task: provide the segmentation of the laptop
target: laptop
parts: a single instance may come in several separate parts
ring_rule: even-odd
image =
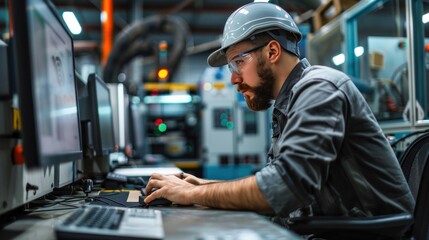
[[[105,239],[109,240],[126,239],[164,239],[164,229],[160,210],[144,208],[128,208],[98,205],[85,205],[77,210],[61,223],[55,226],[55,230],[57,239]]]

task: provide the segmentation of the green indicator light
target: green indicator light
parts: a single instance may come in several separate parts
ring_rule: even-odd
[[[227,119],[227,114],[225,113],[223,113],[220,115],[221,119]]]
[[[228,130],[229,129],[233,129],[234,125],[234,123],[232,122],[228,122],[227,125]]]
[[[167,125],[165,123],[161,123],[158,127],[158,130],[161,132],[165,132],[167,129]]]
[[[221,126],[226,126],[228,122],[226,119],[222,119],[221,122]]]

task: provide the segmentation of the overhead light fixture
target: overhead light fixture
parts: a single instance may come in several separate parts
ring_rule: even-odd
[[[356,57],[361,57],[359,56],[363,55],[364,51],[364,48],[361,46],[359,46],[354,49],[354,53]]]
[[[254,0],[254,2],[269,2],[269,0]]]
[[[343,64],[345,61],[345,55],[342,53],[337,55],[332,58],[333,63],[337,66]],[[361,46],[359,46],[355,48],[354,51],[355,56],[358,57],[362,56],[364,52],[364,48]]]
[[[423,15],[422,18],[422,22],[425,24],[429,22],[429,13],[427,13]]]
[[[76,17],[73,12],[69,11],[64,11],[66,12],[63,12],[62,16],[66,24],[72,34],[77,35],[81,33],[82,31],[82,29]]]
[[[107,13],[104,11],[103,10],[100,14],[100,19],[101,23],[103,23],[107,21]]]
[[[333,63],[337,66],[343,64],[345,60],[345,55],[341,53],[342,54],[337,55],[332,58]]]
[[[172,95],[152,96],[148,96],[144,97],[144,103],[147,104],[174,104],[187,103],[191,103],[193,100],[192,96],[188,94],[184,94],[182,95]]]

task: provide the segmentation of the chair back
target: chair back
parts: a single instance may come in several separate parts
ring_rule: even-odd
[[[428,231],[429,225],[429,165],[428,161],[429,155],[429,132],[426,132],[417,138],[409,145],[400,158],[400,162],[402,170],[413,195],[416,200],[416,204],[414,214],[406,213],[361,218],[355,217],[327,217],[323,216],[303,217],[290,219],[289,229],[303,235],[315,234],[319,237],[331,239],[404,239],[429,240],[429,235]],[[409,238],[410,234],[414,238]]]
[[[429,240],[429,166],[428,162],[429,156],[429,133],[425,133],[414,140],[407,148],[400,160],[401,167],[416,202],[414,213],[414,224],[412,228],[412,234],[416,240]]]

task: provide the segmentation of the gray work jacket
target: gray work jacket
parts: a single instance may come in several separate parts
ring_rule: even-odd
[[[314,215],[335,216],[372,216],[405,212],[412,212],[414,208],[414,201],[395,155],[365,100],[347,75],[334,69],[322,66],[311,66],[304,58],[293,70],[285,82],[275,102],[273,113],[273,141],[268,155],[270,163],[256,174],[258,186],[273,209],[280,216],[310,216]]]

